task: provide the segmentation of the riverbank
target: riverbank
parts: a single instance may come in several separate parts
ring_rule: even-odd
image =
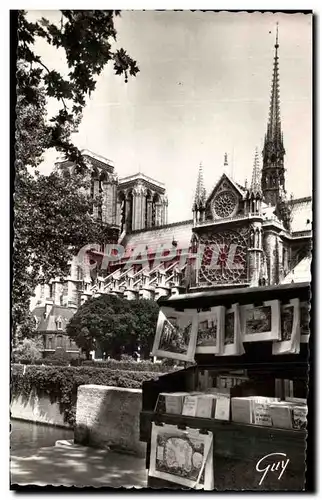
[[[61,440],[72,439],[72,431],[46,426],[41,426],[26,422],[12,421],[11,452],[11,485],[14,490],[14,484],[46,486],[44,485],[82,487],[86,486],[97,487],[108,487],[145,488],[147,483],[147,472],[145,468],[145,459],[104,450],[94,449],[62,442],[55,445],[56,441]],[[47,446],[42,446],[45,442]]]

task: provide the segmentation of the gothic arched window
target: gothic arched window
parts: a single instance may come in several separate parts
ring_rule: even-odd
[[[158,205],[160,202],[160,198],[158,194],[156,192],[155,194],[152,201],[152,226],[156,226],[160,225],[158,209]]]

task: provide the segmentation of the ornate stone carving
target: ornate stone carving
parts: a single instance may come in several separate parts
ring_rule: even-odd
[[[199,272],[199,284],[219,284],[242,283],[247,281],[247,244],[249,236],[249,229],[246,227],[235,231],[229,230],[228,229],[214,234],[210,232],[204,234],[200,236],[200,244],[206,245],[203,258]]]
[[[238,207],[238,200],[236,195],[233,191],[226,189],[227,190],[220,191],[215,197],[213,201],[212,206],[214,218],[224,218],[233,216],[236,212]]]
[[[145,186],[141,183],[137,183],[133,189],[133,195],[138,196],[146,196],[147,192],[147,190]]]

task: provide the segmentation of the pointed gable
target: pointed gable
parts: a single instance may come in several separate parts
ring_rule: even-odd
[[[222,175],[209,196],[206,203],[207,219],[222,219],[228,217],[232,217],[239,212],[241,202],[244,198],[246,193],[245,189],[238,184],[225,173]]]

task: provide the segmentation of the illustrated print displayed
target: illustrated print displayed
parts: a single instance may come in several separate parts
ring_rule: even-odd
[[[234,343],[234,339],[235,319],[235,314],[234,312],[230,312],[226,314],[225,319],[225,326],[224,341],[224,345],[230,345]]]
[[[179,430],[176,426],[167,425],[158,426],[152,423],[151,445],[150,464],[149,475],[160,478],[192,488],[199,489],[212,489],[213,484],[212,449],[212,444],[213,438],[212,433],[202,434],[196,429]]]
[[[198,313],[198,329],[197,336],[196,353],[219,353],[221,348],[224,329],[224,320],[225,308],[221,306],[211,308],[211,311],[203,311]]]
[[[250,304],[242,305],[240,309],[241,313],[241,326],[243,342],[254,342],[258,341],[281,340],[281,312],[279,300],[274,300],[272,301],[266,301],[259,305]]]
[[[246,334],[254,334],[259,333],[266,332],[271,330],[271,324],[272,320],[271,315],[271,307],[268,306],[264,307],[260,307],[248,309],[246,312]]]
[[[299,299],[291,299],[289,303],[281,305],[281,337],[280,341],[273,342],[272,351],[273,354],[282,354],[291,353],[296,354],[300,352],[301,329],[300,318],[300,303]]]
[[[301,343],[307,343],[309,342],[310,330],[310,307],[308,302],[301,302],[300,305],[300,320],[301,340],[300,338]]]
[[[174,317],[170,317],[165,321],[164,321],[160,339],[159,348],[162,350],[175,352],[179,354],[182,354],[186,352],[188,348],[191,332],[192,326],[192,322],[190,322],[185,326],[180,326],[178,323],[178,318]]]
[[[197,311],[180,312],[168,307],[165,307],[160,310],[152,353],[153,356],[165,357],[180,360],[193,361],[196,347],[197,325]]]
[[[242,342],[240,327],[240,319],[239,304],[233,304],[230,308],[225,310],[224,319],[224,329],[222,339],[222,344],[219,355],[240,355],[244,353],[244,348]]]

